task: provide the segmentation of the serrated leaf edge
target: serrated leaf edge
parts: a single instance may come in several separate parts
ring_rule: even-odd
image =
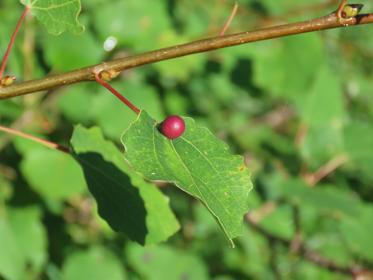
[[[153,181],[166,182],[174,184],[177,188],[198,200],[205,206],[218,222],[219,226],[221,227],[232,247],[233,248],[236,246],[232,238],[230,238],[226,230],[218,216],[212,211],[208,204],[203,201],[199,198],[187,191],[180,187],[176,181],[170,180],[171,181],[165,180],[150,180]],[[143,111],[142,109],[134,121],[130,125],[121,135],[120,140],[124,148],[124,159],[133,170],[138,174],[144,178],[149,179],[145,175],[133,168],[131,164],[125,156],[125,152],[128,150],[125,144],[122,140],[124,136],[140,118]],[[197,127],[204,130],[209,134],[215,138],[219,143],[223,145],[225,149],[230,149],[228,145],[223,141],[215,136],[208,128],[202,126],[198,126],[193,118],[187,117],[181,117],[184,119],[188,119]],[[171,145],[177,155],[179,156],[172,143],[172,140],[168,140],[171,141]],[[239,155],[231,155],[240,158],[244,162],[243,157]],[[155,121],[153,125],[153,129],[159,124]],[[252,183],[251,186],[249,190],[249,193],[252,189]],[[248,170],[245,164],[243,164],[246,170]],[[186,141],[185,139],[182,140]]]
[[[68,1],[64,3],[59,5],[55,5],[51,8],[35,8],[34,5],[40,0],[36,0],[32,1],[28,4],[26,0],[21,0],[21,4],[28,6],[31,10],[47,10],[61,7],[67,5],[71,3],[76,2],[79,4],[79,8],[75,16],[75,21],[76,25],[82,30],[79,33],[83,32],[85,29],[84,25],[79,22],[79,16],[82,10],[81,0],[74,0]],[[64,31],[58,32],[49,32],[54,35],[59,35],[66,31],[65,29]],[[67,25],[74,26],[74,24],[69,24],[65,22],[63,22]],[[50,31],[47,28],[48,32]]]

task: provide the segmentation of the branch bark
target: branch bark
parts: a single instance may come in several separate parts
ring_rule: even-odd
[[[119,72],[125,70],[148,64],[193,54],[200,53],[247,43],[309,32],[348,26],[373,23],[373,14],[363,14],[341,20],[335,12],[328,15],[310,20],[271,27],[254,31],[250,31],[224,36],[219,36],[161,49],[110,61],[65,73],[46,77],[41,79],[24,82],[7,87],[0,88],[0,99],[6,99],[31,93],[50,89],[83,81],[94,81],[94,74],[103,71],[115,71]]]

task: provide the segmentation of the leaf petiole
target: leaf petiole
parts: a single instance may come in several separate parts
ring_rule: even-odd
[[[122,95],[109,84],[104,80],[100,77],[100,73],[94,73],[96,82],[97,82],[103,86],[116,96],[119,100],[127,106],[134,112],[138,115],[140,113],[140,109],[135,106],[135,105]]]

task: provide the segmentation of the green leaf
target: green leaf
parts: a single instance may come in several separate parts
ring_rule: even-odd
[[[43,54],[46,61],[53,71],[65,71],[83,67],[99,63],[103,60],[105,54],[101,43],[93,34],[89,29],[86,32],[79,34],[64,33],[59,36],[55,36],[48,34],[43,34],[44,50]]]
[[[5,201],[6,201],[12,197],[13,193],[13,189],[11,184],[4,178],[0,174],[0,206]]]
[[[75,33],[83,32],[84,26],[78,21],[78,17],[81,11],[81,5],[80,0],[21,0],[21,3],[31,8],[31,12],[47,29],[49,33],[56,35],[60,34],[65,31],[71,31]]]
[[[114,144],[104,139],[101,130],[98,128],[86,129],[81,126],[77,126],[74,131],[71,141],[75,154],[76,159],[80,164],[83,170],[89,189],[97,201],[99,213],[108,223],[113,229],[124,233],[133,240],[141,244],[146,244],[157,243],[165,240],[179,229],[179,225],[174,215],[170,209],[168,199],[153,184],[146,182],[138,175],[129,169],[128,165],[124,162],[122,153],[116,148]]]
[[[358,121],[354,121],[348,125],[345,129],[344,134],[345,148],[348,155],[352,161],[355,165],[356,169],[361,170],[364,174],[370,178],[372,178],[373,156],[372,144],[373,142],[373,127],[370,123],[366,122]]]
[[[154,280],[165,279],[169,280],[192,279],[204,280],[209,279],[206,267],[200,258],[192,254],[165,246],[160,246],[148,248],[143,248],[134,244],[130,244],[126,253],[128,260],[133,268],[141,275],[143,280]]]
[[[297,105],[298,109],[307,128],[305,141],[302,141],[300,147],[302,155],[309,165],[310,169],[315,169],[324,164],[331,158],[335,157],[343,152],[343,141],[342,132],[345,116],[345,112],[343,106],[343,97],[340,78],[326,65],[320,67],[317,76],[310,89],[303,98],[298,98]]]
[[[345,219],[341,221],[340,228],[341,232],[345,240],[348,247],[356,254],[370,261],[373,261],[373,244],[372,239],[370,234],[373,230],[373,219],[372,221],[373,213],[373,207],[366,205],[368,206],[363,207],[361,213],[349,219]]]
[[[310,169],[317,169],[328,161],[332,158],[343,154],[343,127],[337,123],[331,124],[326,123],[315,126],[308,127],[308,128],[305,140],[301,143],[300,147],[300,151],[302,156],[306,161],[309,165]]]
[[[332,260],[336,263],[343,266],[347,266],[354,262],[355,257],[351,254],[351,250],[346,246],[346,242],[344,237],[338,230],[338,229],[345,219],[346,217],[340,219],[329,219],[331,218],[321,219],[319,218],[313,222],[313,229],[307,234],[304,227],[302,224],[302,229],[304,233],[304,236],[307,236],[306,244],[309,249],[317,252],[324,257]],[[302,223],[306,222],[308,223],[307,219],[309,216],[304,215],[307,210],[305,207],[300,209],[302,217],[301,218]]]
[[[267,8],[268,11],[272,14],[284,14],[287,12],[296,10],[301,9],[307,9],[307,5],[309,4],[309,1],[305,0],[296,1],[288,0],[284,0],[280,2],[279,2],[275,0],[263,0],[260,4]],[[314,1],[315,5],[325,3],[321,0],[316,0]],[[311,14],[312,10],[312,8],[306,11]]]
[[[24,257],[19,249],[16,238],[14,235],[9,223],[6,213],[0,210],[0,249],[0,275],[5,277],[7,279],[15,279],[20,278],[23,272],[24,261]]]
[[[286,239],[291,239],[294,235],[294,227],[291,221],[292,215],[292,211],[291,206],[286,204],[287,205],[280,206],[260,220],[260,224],[263,228],[279,237]]]
[[[57,151],[44,148],[38,148],[30,151],[26,153],[24,158],[21,163],[21,169],[22,173],[29,183],[32,188],[44,198],[56,200],[66,199],[72,196],[77,195],[83,192],[86,186],[84,180],[83,175],[79,167],[71,156]]]
[[[163,38],[165,33],[171,28],[171,20],[168,14],[168,4],[164,1],[147,1],[144,6],[144,2],[136,0],[128,0],[124,1],[104,1],[100,4],[98,4],[99,8],[93,9],[95,21],[93,22],[94,28],[102,40],[106,40],[110,35],[118,40],[118,44],[140,51],[148,50],[150,48],[159,48],[165,45]]]
[[[28,264],[29,273],[31,271],[31,267],[37,271],[41,270],[47,259],[47,235],[41,220],[42,217],[40,209],[33,207],[29,207],[27,208],[17,208],[9,210],[9,220],[14,235],[18,242],[19,248],[26,260],[25,269]]]
[[[47,258],[47,242],[46,233],[41,220],[40,212],[37,208],[27,207],[28,208],[9,209],[9,212],[0,210],[0,275],[5,277],[7,279],[26,279],[22,277],[26,274],[30,277],[29,279],[38,279],[37,275],[43,266]]]
[[[58,103],[60,110],[64,116],[72,123],[77,123],[84,124],[88,123],[92,120],[94,112],[94,106],[93,108],[94,98],[97,96],[93,93],[97,91],[97,88],[95,84],[87,83],[80,83],[67,87],[61,90],[63,94],[58,95]],[[84,112],[84,114],[81,113]]]
[[[165,60],[158,63],[154,64],[154,68],[158,70],[162,76],[163,79],[176,80],[185,82],[189,81],[192,74],[198,72],[202,70],[203,63],[206,59],[206,56],[197,56],[187,56],[174,60]],[[179,38],[179,34],[173,32],[169,32],[162,36],[162,42],[161,46],[170,46],[180,44],[180,42],[187,41],[187,38],[183,39]]]
[[[306,97],[300,100],[299,108],[304,120],[308,125],[315,126],[325,125],[325,123],[336,126],[341,126],[343,121],[344,112],[343,107],[343,95],[340,81],[333,71],[326,66],[325,66],[318,70],[318,74],[309,92]]]
[[[354,217],[360,213],[361,202],[354,193],[331,185],[318,184],[316,188],[311,188],[305,184],[302,180],[296,179],[291,179],[287,178],[286,180],[282,180],[278,186],[283,194],[293,203],[303,207],[301,208],[312,207],[321,214],[328,214],[337,217],[346,217],[344,216]]]
[[[66,260],[63,267],[62,280],[79,280],[83,279],[98,280],[106,279],[115,280],[123,280],[127,278],[123,269],[123,267],[118,258],[109,251],[103,248],[99,247],[91,247],[88,251],[84,251],[76,252],[70,255]]]
[[[318,75],[317,69],[322,65],[326,59],[321,38],[316,34],[306,34],[300,36],[288,37],[273,41],[262,42],[254,46],[255,53],[253,68],[254,72],[254,80],[256,85],[270,92],[276,96],[286,97],[293,100],[303,98],[303,93],[308,90],[313,81]],[[307,55],[303,52],[307,48]]]
[[[22,111],[22,107],[12,100],[5,100],[0,103],[0,113],[3,118],[15,119],[19,117],[21,115]]]
[[[218,139],[206,128],[197,126],[192,118],[184,118],[186,125],[186,132],[180,137],[171,141],[164,136],[158,131],[157,123],[143,110],[136,120],[122,136],[122,142],[126,150],[125,157],[136,171],[142,173],[144,177],[150,180],[161,180],[175,183],[179,188],[201,201],[216,218],[226,235],[233,245],[232,239],[240,235],[242,230],[243,216],[249,209],[248,196],[252,186],[248,170],[244,164],[242,157],[231,155],[228,146]]]

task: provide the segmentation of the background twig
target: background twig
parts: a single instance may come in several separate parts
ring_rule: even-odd
[[[0,68],[0,81],[3,77],[3,76],[8,59],[18,33],[23,22],[30,9],[28,6],[26,6],[19,20],[16,25],[15,29],[12,35],[9,43],[2,60]]]
[[[363,273],[373,273],[369,271],[364,269],[357,265],[350,265],[346,266],[340,265],[329,259],[310,249],[305,246],[303,242],[300,242],[298,248],[297,254],[307,260],[317,265],[333,272],[350,275],[355,277],[356,276]],[[274,241],[287,247],[291,247],[292,241],[283,238],[275,235],[258,225],[258,223],[252,217],[251,213],[246,215],[246,220],[250,227],[268,239]]]
[[[238,3],[236,2],[233,7],[231,12],[222,29],[219,34],[220,36],[224,36],[224,35],[229,27],[237,12],[238,8]]]
[[[27,139],[28,139],[41,144],[49,148],[61,151],[65,153],[70,154],[70,152],[69,148],[66,147],[47,140],[19,131],[11,128],[3,127],[5,126],[0,126],[0,131],[1,131],[17,136]]]

